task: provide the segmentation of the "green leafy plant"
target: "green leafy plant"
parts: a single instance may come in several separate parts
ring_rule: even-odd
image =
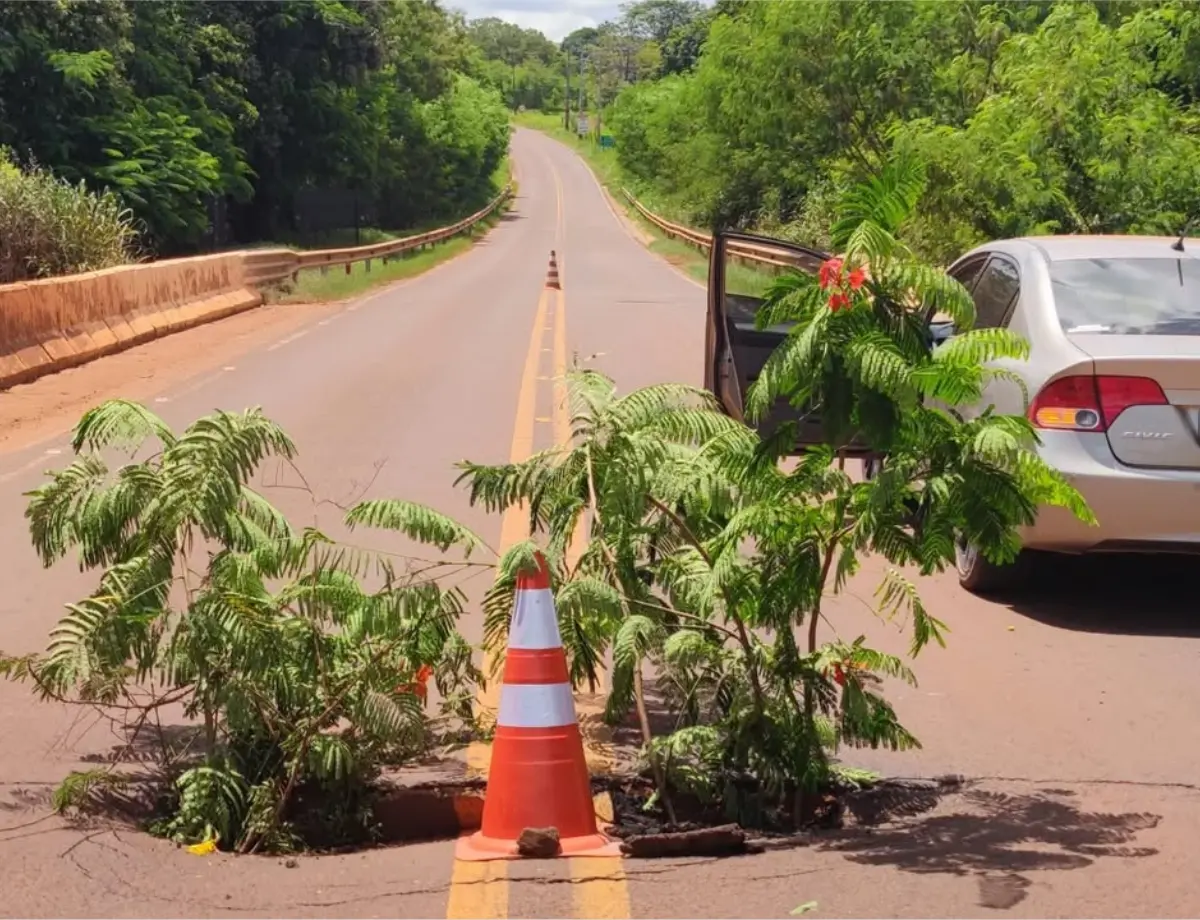
[[[470,647],[455,629],[463,597],[435,580],[447,563],[414,564],[400,572],[389,556],[341,547],[316,529],[296,530],[249,482],[268,457],[290,462],[296,449],[281,429],[256,410],[203,417],[177,436],[163,421],[136,403],[116,399],[86,413],[74,432],[75,460],[30,494],[27,515],[34,545],[47,567],[74,550],[83,569],[100,571],[98,589],[67,609],[44,654],[2,661],[10,677],[32,682],[42,697],[96,708],[124,725],[130,748],[158,735],[156,758],[170,780],[164,815],[153,830],[180,841],[214,840],[242,852],[298,846],[315,820],[337,839],[364,835],[370,783],[379,767],[428,750],[436,727],[424,713],[424,682],[432,675],[443,698],[443,716],[461,721],[470,717],[469,701],[479,676]],[[420,543],[468,554],[481,544],[471,532],[431,509],[399,500],[368,500],[348,509],[346,526],[393,529]],[[80,806],[106,781],[93,771],[69,777],[55,801],[58,809]],[[201,726],[183,750],[166,743],[161,720],[172,706]],[[105,458],[116,451],[130,458],[114,469]]]
[[[880,619],[907,627],[912,658],[931,642],[944,644],[947,627],[927,611],[908,572],[930,574],[951,564],[960,534],[1000,562],[1019,548],[1018,530],[1045,505],[1062,505],[1086,520],[1091,515],[1077,493],[1036,455],[1033,429],[1024,418],[961,411],[981,400],[993,358],[1024,356],[1026,344],[1003,330],[972,330],[973,303],[958,283],[913,255],[897,236],[924,188],[921,169],[900,160],[840,196],[830,237],[843,252],[816,276],[785,274],[771,288],[757,319],[763,326],[787,323],[792,329],[749,393],[748,410],[760,413],[781,398],[812,408],[824,423],[827,441],[790,464],[781,463],[796,441],[788,426],[765,438],[720,414],[710,395],[682,386],[656,386],[618,396],[612,381],[594,370],[576,369],[567,376],[573,443],[506,467],[464,466],[472,499],[496,510],[522,504],[551,551],[562,628],[576,683],[595,681],[595,664],[610,649],[613,663],[608,715],[615,721],[636,709],[646,757],[670,820],[672,789],[707,799],[723,795],[740,819],[782,809],[795,824],[813,817],[822,788],[863,778],[833,761],[844,747],[918,747],[885,695],[887,681],[917,682],[906,660],[871,648],[865,636],[840,636],[826,613],[825,598],[842,591],[868,553],[889,563],[875,596]],[[487,640],[500,644],[515,570],[532,548],[523,544],[509,553],[494,589]],[[649,664],[676,720],[669,737],[651,737],[643,672]],[[845,444],[862,439],[886,458],[874,480],[858,483],[845,471]],[[927,321],[935,310],[953,317],[960,333],[949,345],[931,348]],[[581,526],[589,542],[574,564],[564,562]],[[721,778],[754,780],[746,796]]]
[[[566,381],[573,444],[541,452],[522,463],[494,466],[464,463],[461,479],[469,484],[471,501],[497,512],[520,504],[528,507],[532,534],[545,534],[572,680],[596,690],[603,655],[611,646],[615,657],[607,715],[615,722],[635,708],[644,743],[649,746],[652,737],[643,684],[642,660],[674,624],[681,612],[666,610],[652,591],[654,546],[663,528],[646,520],[647,500],[662,491],[654,484],[694,456],[695,446],[736,424],[717,413],[710,393],[676,383],[649,387],[618,397],[612,380],[593,370],[578,367]],[[504,645],[517,570],[528,565],[533,546],[527,542],[512,547],[501,562],[498,579],[488,598],[484,640],[497,652]],[[651,749],[649,755],[661,790],[665,788],[665,775]],[[569,563],[571,547],[578,549],[578,559]]]

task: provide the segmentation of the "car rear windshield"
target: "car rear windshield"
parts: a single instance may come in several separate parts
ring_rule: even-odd
[[[1200,335],[1200,262],[1189,258],[1115,258],[1111,259],[1071,259],[1051,263],[1050,274],[1058,318],[1066,333]]]

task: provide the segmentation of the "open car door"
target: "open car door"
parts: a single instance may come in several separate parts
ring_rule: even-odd
[[[710,255],[706,340],[705,387],[717,397],[726,414],[745,422],[744,406],[747,392],[758,377],[770,354],[784,341],[792,323],[758,329],[755,318],[763,304],[765,292],[775,277],[784,272],[798,271],[816,274],[829,255],[806,247],[766,237],[724,230],[714,234]],[[798,422],[797,453],[825,441],[819,417],[780,399],[754,427],[765,437],[790,420]],[[854,444],[849,446],[850,454],[856,453]]]

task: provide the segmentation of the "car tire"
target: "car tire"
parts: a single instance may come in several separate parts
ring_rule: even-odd
[[[1013,562],[1001,565],[989,561],[975,548],[960,540],[955,543],[955,561],[960,585],[969,592],[982,595],[1006,592],[1023,586],[1029,580],[1033,561],[1030,552],[1021,552]]]

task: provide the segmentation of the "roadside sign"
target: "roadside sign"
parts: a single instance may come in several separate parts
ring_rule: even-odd
[[[582,114],[578,116],[577,123],[577,133],[581,136],[586,135],[589,130],[589,120],[587,114]]]
[[[600,148],[615,148],[615,138],[610,134],[602,134],[600,137]]]

